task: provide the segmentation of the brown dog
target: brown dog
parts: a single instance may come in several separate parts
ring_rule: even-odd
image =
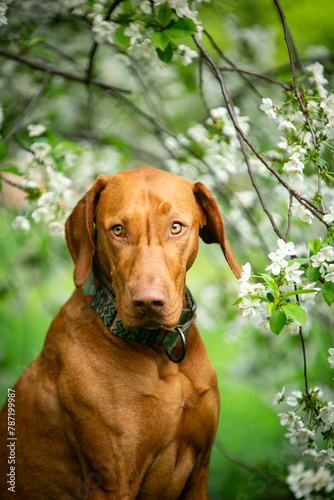
[[[145,500],[208,499],[207,480],[209,461],[218,421],[219,399],[216,376],[194,321],[194,301],[185,286],[185,273],[194,262],[198,249],[198,236],[208,243],[219,242],[230,266],[238,278],[240,271],[224,233],[224,226],[216,201],[205,186],[150,167],[145,167],[111,176],[101,176],[76,206],[66,223],[67,244],[75,264],[74,279],[77,288],[51,324],[41,355],[28,367],[13,389],[1,415],[0,425],[1,453],[0,469],[1,473],[0,498],[23,500],[71,500],[78,499],[111,500],[140,499]]]

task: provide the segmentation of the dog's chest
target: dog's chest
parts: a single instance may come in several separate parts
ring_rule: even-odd
[[[193,383],[181,373],[176,377],[172,377],[168,380],[159,380],[156,384],[152,383],[150,391],[139,392],[133,399],[131,421],[128,426],[133,429],[133,453],[131,457],[134,469],[141,478],[138,498],[170,498],[169,494],[175,489],[175,499],[180,494],[186,482],[204,451],[211,447],[215,435],[218,417],[218,395],[215,388],[208,387],[199,389],[194,387]]]

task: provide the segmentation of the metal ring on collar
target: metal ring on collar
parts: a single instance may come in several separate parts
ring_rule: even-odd
[[[167,355],[170,360],[175,363],[180,363],[184,358],[185,357],[187,348],[185,335],[184,334],[181,328],[177,326],[175,329],[179,335],[182,341],[182,353],[179,359],[175,359],[172,355],[169,349],[165,349]]]

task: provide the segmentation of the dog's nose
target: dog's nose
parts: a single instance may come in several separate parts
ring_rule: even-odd
[[[160,312],[166,304],[166,300],[165,295],[161,289],[157,288],[150,288],[146,289],[140,289],[136,290],[134,294],[132,299],[133,305],[136,309],[138,311],[145,314],[152,314]]]

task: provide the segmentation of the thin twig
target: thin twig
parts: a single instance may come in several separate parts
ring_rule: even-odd
[[[287,488],[286,484],[282,481],[281,481],[276,477],[271,475],[265,470],[247,463],[235,457],[228,453],[219,438],[216,438],[215,443],[216,447],[223,457],[232,463],[262,478],[266,481],[270,483],[274,483],[282,487]]]
[[[8,178],[7,177],[7,176],[2,173],[0,173],[0,179],[9,185],[22,191],[26,193],[27,195],[27,190],[19,184],[14,182]]]
[[[88,83],[87,79],[85,76],[76,75],[72,73],[58,69],[48,65],[44,65],[36,61],[33,61],[25,57],[18,53],[5,49],[0,48],[0,55],[17,61],[32,68],[42,72],[47,73],[53,74],[64,77],[66,79],[86,84]],[[97,86],[112,93],[117,96],[121,95],[123,93],[131,94],[131,91],[108,85],[105,84],[97,80],[91,79],[89,83],[95,86]]]
[[[45,89],[48,84],[50,79],[50,75],[49,73],[45,73],[42,84],[40,86],[37,92],[31,100],[26,108],[21,115],[19,119],[13,128],[4,139],[4,142],[7,143],[19,130],[23,122],[26,117],[30,112],[38,101],[42,95]]]
[[[273,79],[267,76],[253,72],[245,70],[235,67],[223,67],[219,66],[220,71],[223,71],[238,72],[242,74],[247,74],[258,78],[263,79],[277,85],[281,86],[284,90],[289,91],[293,90],[290,86],[286,85],[283,83]]]
[[[227,63],[231,65],[231,67],[236,69],[236,67],[234,63],[225,55],[209,33],[205,30],[204,29],[204,33],[207,37],[212,45],[218,53],[222,59],[224,59]],[[250,87],[261,99],[263,97],[250,80],[245,77],[241,72],[240,75],[242,78]]]
[[[239,142],[241,138],[246,143],[256,156],[277,179],[299,202],[305,206],[322,222],[328,227],[328,224],[321,219],[325,212],[320,209],[306,198],[301,195],[289,186],[289,185],[283,178],[266,160],[263,156],[256,148],[243,131],[238,122],[235,115],[232,101],[225,85],[224,79],[223,79],[218,67],[214,61],[197,38],[196,36],[192,36],[193,40],[203,55],[212,71],[219,83],[225,100],[228,111],[234,126],[238,134]]]
[[[204,93],[203,78],[203,57],[200,53],[199,62],[199,87],[200,95],[202,102],[208,116],[210,113],[210,107],[209,107]]]
[[[291,225],[292,209],[293,197],[292,193],[290,193],[289,197],[289,201],[288,218],[288,223],[287,232],[285,240],[286,244],[288,241],[289,236],[291,229]]]
[[[309,119],[308,113],[305,107],[298,85],[295,66],[289,36],[288,28],[285,17],[284,13],[278,0],[273,0],[278,10],[282,23],[284,32],[284,36],[288,50],[291,67],[296,96],[300,104],[301,109],[303,113],[307,124],[311,133],[312,139],[315,147],[317,147],[317,140],[312,126]]]
[[[264,211],[269,219],[274,231],[278,235],[280,239],[283,239],[283,236],[276,224],[272,215],[267,207],[261,192],[257,184],[250,162],[245,146],[244,142],[240,136],[239,140],[242,151],[245,158],[246,163],[250,178],[253,186],[258,196]]]

